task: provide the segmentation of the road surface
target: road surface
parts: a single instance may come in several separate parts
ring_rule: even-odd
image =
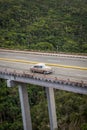
[[[87,83],[87,57],[85,56],[80,57],[76,56],[71,56],[67,55],[69,56],[63,54],[63,55],[61,54],[56,56],[56,55],[35,54],[26,52],[18,52],[12,51],[14,52],[0,50],[0,66],[3,67],[8,68],[12,68],[18,70],[22,70],[26,72],[27,71],[31,71],[29,70],[33,63],[42,62],[40,63],[45,63],[49,65],[52,65],[53,70],[54,68],[54,73],[51,75],[54,76],[64,79],[68,79],[76,81],[83,81]]]

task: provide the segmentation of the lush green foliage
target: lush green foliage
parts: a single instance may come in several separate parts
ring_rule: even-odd
[[[0,79],[0,130],[7,130],[5,129],[10,130],[23,130],[22,127],[22,122],[21,113],[20,106],[20,102],[18,98],[18,95],[17,88],[10,88],[8,89],[5,82],[3,82],[5,81]]]
[[[87,130],[87,96],[70,93],[62,91],[55,90],[56,107],[58,124],[59,129],[57,130],[64,130],[62,129],[71,130]],[[12,88],[7,88],[5,83],[4,80],[0,80],[0,130],[23,130],[21,112],[20,107],[20,103],[18,94],[18,90],[16,87]],[[37,86],[31,85],[27,85],[28,92],[29,96],[29,100],[31,109],[31,114],[32,120],[33,130],[50,130],[49,125],[49,121],[48,108],[47,104],[45,88],[44,88]]]
[[[37,45],[35,44],[38,44],[42,42],[47,43],[46,47],[49,44],[53,45],[53,49],[49,47],[51,52],[52,50],[55,51],[75,52],[87,52],[87,0],[49,0],[43,0],[45,1],[37,0],[0,0],[0,47],[14,48],[25,49],[36,49]],[[39,50],[43,50],[41,46],[39,44]]]

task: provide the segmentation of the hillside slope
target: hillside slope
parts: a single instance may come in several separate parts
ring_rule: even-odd
[[[35,49],[35,45],[39,43],[43,43],[45,42],[53,45],[53,50],[59,49],[58,50],[58,51],[77,52],[87,52],[87,0],[72,0],[74,1],[68,0],[43,0],[45,1],[37,0],[0,0],[0,47],[19,48]]]

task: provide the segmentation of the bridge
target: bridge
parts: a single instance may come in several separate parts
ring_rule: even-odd
[[[20,98],[22,114],[24,130],[32,130],[32,123],[30,113],[30,108],[28,99],[28,95],[27,91],[26,84],[35,84],[46,88],[46,90],[48,105],[49,116],[50,124],[50,130],[56,130],[58,129],[57,125],[57,121],[55,105],[54,90],[54,88],[57,89],[68,91],[76,93],[85,94],[87,94],[87,81],[86,83],[87,78],[86,75],[87,77],[86,59],[87,57],[81,56],[73,57],[77,59],[80,58],[80,61],[84,59],[85,63],[84,66],[77,66],[63,65],[59,66],[58,64],[52,64],[48,63],[49,65],[54,66],[62,67],[63,69],[67,68],[72,70],[76,72],[78,71],[80,74],[81,75],[74,79],[74,76],[71,75],[71,78],[65,78],[66,76],[58,76],[58,73],[53,75],[48,75],[40,74],[30,73],[28,70],[24,69],[23,71],[22,67],[20,70],[18,67],[18,65],[15,69],[13,65],[13,67],[8,64],[7,63],[5,67],[4,63],[6,63],[17,62],[16,66],[20,62],[24,62],[21,64],[25,63],[26,61],[20,60],[13,60],[13,62],[11,58],[9,58],[9,55],[7,56],[7,51],[1,51],[0,57],[1,62],[0,63],[0,78],[7,80],[7,86],[9,87],[13,87],[17,85],[18,85]],[[3,52],[7,57],[5,57],[2,56]],[[30,62],[27,61],[28,64],[29,66]],[[65,56],[61,55],[64,57],[68,57],[64,55]],[[19,52],[16,54],[19,56],[18,54]],[[35,62],[33,61],[33,63],[37,63]],[[69,57],[71,57],[70,54]],[[24,66],[26,64],[22,65]],[[81,78],[82,75],[82,80]],[[68,73],[67,76],[68,77]]]

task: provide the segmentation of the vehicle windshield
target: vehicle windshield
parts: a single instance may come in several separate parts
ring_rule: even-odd
[[[34,68],[43,68],[43,66],[34,66]]]

